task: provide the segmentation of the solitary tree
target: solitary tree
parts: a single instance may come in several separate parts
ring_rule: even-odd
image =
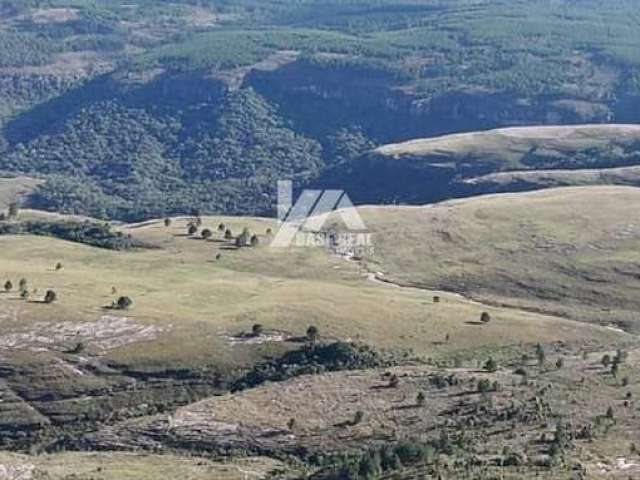
[[[164,223],[165,227],[169,227],[171,226],[172,220],[168,217],[164,219]]]
[[[614,363],[616,363],[620,364],[625,362],[627,358],[627,354],[626,350],[618,349],[614,358]]]
[[[602,358],[601,362],[604,368],[608,368],[609,367],[611,363],[611,359],[610,355],[606,354],[602,357]]]
[[[28,283],[26,279],[25,278],[21,278],[19,282],[19,290],[22,291],[23,291],[28,288]]]
[[[127,296],[123,296],[119,297],[116,303],[116,308],[120,310],[128,310],[133,304],[133,302],[131,298]]]
[[[296,425],[296,421],[295,418],[290,418],[287,425],[289,430],[292,431],[293,431]]]
[[[482,312],[481,317],[480,319],[482,323],[488,323],[491,321],[491,317],[489,313],[487,312]]]
[[[272,229],[271,228],[267,228],[266,230],[266,234],[267,236],[271,236],[273,233]]]
[[[20,292],[20,295],[23,300],[28,300],[29,296],[30,296],[30,292],[26,289],[25,289]]]
[[[191,223],[189,223],[187,231],[189,236],[193,236],[194,235],[198,232],[198,228],[195,224]]]
[[[261,336],[264,332],[264,328],[263,325],[259,324],[254,324],[252,328],[252,335],[255,337]]]
[[[251,235],[248,228],[245,227],[242,232],[236,239],[236,246],[239,247],[246,247],[244,246],[250,245],[251,239]]]
[[[611,375],[615,378],[617,378],[619,371],[619,364],[616,362],[614,362],[611,366]]]
[[[355,414],[353,422],[354,425],[358,425],[359,424],[364,420],[365,415],[363,411],[357,411]]]
[[[253,235],[252,237],[251,235],[250,243],[251,247],[257,247],[259,244],[260,243],[259,238],[257,235]]]
[[[204,229],[201,234],[202,238],[205,240],[212,238],[213,234],[211,230],[209,229]]]
[[[58,262],[55,266],[55,270],[58,271],[63,269],[63,264],[60,262]]]
[[[17,203],[13,202],[9,204],[8,211],[8,217],[11,218],[15,218],[18,216],[19,212],[19,207]]]
[[[485,370],[492,373],[497,371],[498,367],[497,363],[493,358],[489,358],[489,359],[485,364]]]
[[[606,416],[607,418],[612,420],[615,418],[615,414],[613,409],[614,408],[610,407],[607,409]]]
[[[9,280],[7,280],[4,285],[4,288],[6,292],[10,292],[13,288],[13,285],[11,281]]]
[[[544,348],[541,344],[538,344],[536,348],[536,355],[538,362],[539,365],[543,365],[545,361],[546,355]]]
[[[47,291],[44,298],[44,303],[49,304],[51,304],[57,301],[57,295],[55,291],[51,290],[47,290]]]
[[[220,232],[224,232],[226,229],[226,227],[224,223],[220,223],[218,226],[218,231]]]
[[[392,388],[396,388],[398,387],[400,382],[398,376],[394,374],[394,375],[391,376],[389,380],[389,387]]]
[[[426,401],[426,395],[422,391],[418,393],[416,399],[416,404],[421,407],[425,405]]]
[[[564,360],[563,358],[559,358],[556,362],[556,366],[558,369],[562,369],[564,366]]]
[[[315,344],[317,340],[319,335],[319,331],[317,327],[313,326],[310,326],[307,330],[306,335],[307,339],[310,343]]]
[[[233,238],[233,234],[230,228],[225,230],[224,238],[227,240],[232,240]]]

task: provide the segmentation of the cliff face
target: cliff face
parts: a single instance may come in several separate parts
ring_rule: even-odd
[[[322,66],[300,59],[272,72],[254,72],[245,78],[245,85],[255,88],[261,95],[280,106],[283,112],[304,132],[313,136],[323,136],[342,127],[360,126],[380,144],[413,138],[439,135],[456,132],[480,130],[512,125],[598,123],[615,121],[617,116],[629,122],[640,119],[640,114],[625,105],[640,101],[634,97],[627,97],[624,102],[613,99],[608,103],[599,98],[588,99],[573,97],[547,95],[532,97],[523,97],[508,93],[481,91],[450,91],[431,97],[426,97],[415,91],[406,78],[399,78],[388,72],[351,66]]]

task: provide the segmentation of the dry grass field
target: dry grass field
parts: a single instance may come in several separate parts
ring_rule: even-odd
[[[0,210],[6,209],[10,203],[20,199],[31,193],[40,182],[39,180],[27,177],[5,178],[0,177]]]
[[[552,316],[484,306],[447,293],[400,289],[370,281],[359,266],[318,248],[269,248],[265,237],[260,247],[237,250],[217,234],[209,241],[185,236],[187,219],[175,219],[168,229],[161,220],[123,227],[126,232],[161,248],[116,252],[44,237],[0,236],[0,274],[17,286],[19,279],[26,278],[32,291],[31,301],[20,300],[17,289],[0,294],[5,338],[16,339],[18,348],[42,348],[35,337],[53,329],[68,330],[55,337],[47,348],[58,351],[70,348],[75,341],[85,341],[91,352],[121,361],[143,364],[232,366],[250,363],[266,353],[288,348],[277,341],[256,346],[231,341],[230,337],[250,330],[254,323],[292,335],[302,335],[309,325],[316,325],[326,337],[358,340],[383,349],[413,349],[416,354],[426,356],[527,343],[558,341],[607,344],[619,340],[620,333]],[[216,229],[221,222],[238,233],[246,225],[254,232],[265,232],[270,221],[257,219],[205,218],[202,228]],[[105,310],[120,294],[132,297],[134,307],[125,313]],[[47,289],[55,289],[60,300],[53,305],[38,303]],[[479,326],[477,320],[485,309],[495,318],[489,325]],[[433,295],[440,295],[443,301],[434,305]],[[64,266],[57,272],[54,267],[58,262]],[[448,334],[452,341],[442,343]],[[381,241],[381,253],[387,244]],[[118,336],[128,337],[119,343]]]
[[[4,480],[64,480],[69,479],[118,480],[132,479],[141,480],[155,480],[159,478],[194,480],[259,480],[282,468],[278,461],[260,457],[241,459],[230,463],[213,462],[199,457],[183,457],[168,455],[148,455],[124,453],[70,453],[34,456],[0,453],[0,477]]]
[[[638,212],[640,189],[629,187],[586,187],[548,190],[534,193],[493,195],[420,207],[367,207],[360,210],[376,241],[375,254],[368,259],[370,271],[381,272],[381,277],[402,284],[455,291],[490,303],[552,313],[581,321],[589,321],[605,325],[618,325],[626,329],[638,331],[637,315],[640,286],[640,219]]]
[[[511,169],[523,167],[523,160],[534,152],[541,156],[558,157],[596,149],[608,148],[613,149],[636,142],[640,136],[640,125],[604,125],[548,126],[516,127],[469,133],[457,134],[440,137],[414,140],[402,143],[386,145],[375,150],[379,155],[396,158],[406,156],[419,158],[428,158],[460,162],[469,161],[494,163],[501,169]]]

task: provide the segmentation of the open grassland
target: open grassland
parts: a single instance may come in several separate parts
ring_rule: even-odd
[[[233,336],[249,331],[256,322],[287,335],[303,335],[309,325],[316,325],[326,338],[354,339],[385,349],[411,349],[417,354],[427,356],[536,342],[566,341],[580,343],[608,343],[624,340],[623,334],[551,316],[483,306],[450,294],[399,289],[371,282],[359,266],[318,248],[269,248],[266,229],[274,225],[266,219],[205,218],[202,228],[210,228],[217,232],[210,241],[186,236],[188,218],[181,218],[166,228],[161,220],[123,227],[126,232],[158,248],[121,252],[100,249],[43,237],[17,236],[0,237],[0,273],[15,284],[14,290],[0,294],[5,335],[13,335],[15,347],[62,351],[83,340],[92,352],[122,361],[146,364],[239,366],[251,363],[264,355],[291,348],[286,342],[274,341],[251,343],[234,341]],[[262,246],[237,250],[216,231],[221,222],[237,234],[245,227],[261,235]],[[106,309],[121,294],[133,298],[134,306],[129,312]],[[37,339],[65,321],[66,329],[45,347]],[[30,301],[21,300],[16,290],[20,278],[26,278],[32,293]],[[60,298],[53,306],[40,303],[46,289],[54,289]],[[477,325],[483,310],[490,312],[494,320],[487,326]],[[381,237],[381,255],[388,246]],[[441,303],[433,303],[434,295],[441,295]],[[453,340],[444,342],[447,335]]]
[[[35,179],[27,177],[5,178],[0,178],[0,210],[4,210],[8,208],[9,204],[21,198],[29,195],[36,187],[40,182]]]
[[[155,480],[159,478],[194,480],[257,480],[280,469],[279,462],[264,458],[253,458],[241,459],[235,462],[221,463],[212,462],[204,458],[117,453],[71,453],[35,456],[29,456],[4,453],[0,453],[0,478],[11,480],[61,480],[70,478],[100,480]]]
[[[443,137],[420,139],[397,144],[387,145],[376,149],[374,153],[393,158],[409,157],[419,161],[438,163],[453,162],[460,164],[492,165],[499,170],[544,168],[545,163],[552,167],[557,164],[567,167],[576,161],[576,157],[587,154],[593,158],[583,162],[575,168],[588,168],[590,161],[596,162],[598,157],[609,158],[614,163],[616,151],[621,152],[640,141],[640,125],[582,125],[580,126],[546,126],[518,127],[443,136]]]
[[[378,277],[403,284],[452,290],[499,305],[506,304],[533,310],[554,312],[577,320],[619,325],[637,332],[638,293],[640,289],[640,224],[637,210],[640,203],[640,190],[632,187],[583,187],[551,190],[533,193],[496,195],[443,203],[424,207],[368,207],[360,209],[366,224],[373,232],[376,242],[376,253],[368,259],[370,270],[382,273]]]

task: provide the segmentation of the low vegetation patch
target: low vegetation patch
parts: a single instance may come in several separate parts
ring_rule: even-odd
[[[115,231],[107,224],[91,222],[74,222],[29,221],[25,222],[0,222],[0,235],[16,235],[29,234],[41,236],[48,236],[60,239],[89,245],[101,248],[115,250],[127,250],[138,247],[148,246],[121,232]]]

